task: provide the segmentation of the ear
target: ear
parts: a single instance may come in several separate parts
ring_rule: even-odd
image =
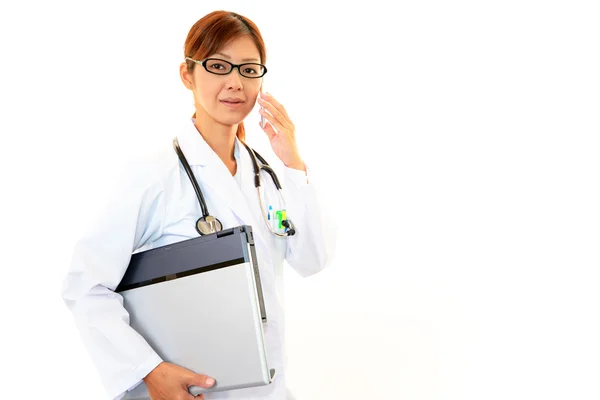
[[[187,63],[183,61],[180,65],[180,77],[185,87],[190,90],[193,90],[193,80],[192,73],[188,70]]]

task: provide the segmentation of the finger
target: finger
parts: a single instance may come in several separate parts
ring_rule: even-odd
[[[269,139],[270,139],[278,133],[276,132],[284,132],[289,130],[286,128],[270,114],[264,110],[260,110],[260,113],[265,116],[265,119],[270,123],[265,125],[264,131],[269,135]],[[273,129],[274,127],[276,130],[275,132]]]
[[[280,124],[284,124],[289,123],[289,122],[285,115],[280,111],[272,104],[269,102],[263,99],[259,98],[259,104],[271,114]]]
[[[264,93],[264,99],[271,103],[289,120],[291,120],[288,115],[286,110],[284,106],[275,99],[272,94],[268,93]]]
[[[202,394],[194,395],[189,392],[189,387],[185,394],[182,394],[181,398],[178,399],[183,400],[189,400],[204,399],[204,394]],[[198,386],[196,385],[190,385],[193,386]]]
[[[199,394],[195,396],[192,395],[188,393],[188,395],[183,397],[186,400],[195,400],[200,399],[204,400],[204,394]]]
[[[264,127],[263,128],[259,120],[259,125],[267,135],[269,140],[270,140],[277,135],[277,133],[274,129],[270,123],[266,122]]]
[[[289,117],[283,105],[278,102],[269,94],[267,94],[267,99],[261,98],[259,96],[259,100],[263,103],[261,103],[273,116],[278,123],[294,136],[295,131],[295,127],[293,123]],[[281,131],[280,127],[276,125],[277,131]]]

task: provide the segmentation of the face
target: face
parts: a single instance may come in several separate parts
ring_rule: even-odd
[[[239,124],[250,113],[254,106],[261,86],[262,78],[249,78],[241,76],[236,67],[228,75],[218,75],[208,72],[201,64],[196,64],[191,75],[187,70],[186,64],[182,63],[180,70],[183,83],[189,89],[193,91],[196,108],[196,118],[204,118],[208,117],[224,125],[230,125]],[[260,55],[257,47],[248,35],[235,39],[216,53],[205,58],[218,58],[236,64],[251,62],[260,63]]]

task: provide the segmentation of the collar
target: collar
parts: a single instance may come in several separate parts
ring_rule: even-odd
[[[240,160],[240,142],[237,136],[238,135],[236,135],[234,143],[234,157],[238,163]]]
[[[179,142],[180,147],[190,165],[204,166],[211,162],[217,161],[221,161],[216,154],[204,139],[195,126],[195,118],[191,118],[190,122],[187,122],[177,137]],[[241,144],[236,135],[234,146],[234,156],[236,160],[240,161],[240,150]]]

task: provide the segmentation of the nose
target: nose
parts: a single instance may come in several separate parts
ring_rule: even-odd
[[[234,67],[232,71],[227,75],[227,78],[226,83],[227,89],[236,90],[241,90],[243,89],[242,78],[241,80],[242,77],[239,72],[239,67]]]

